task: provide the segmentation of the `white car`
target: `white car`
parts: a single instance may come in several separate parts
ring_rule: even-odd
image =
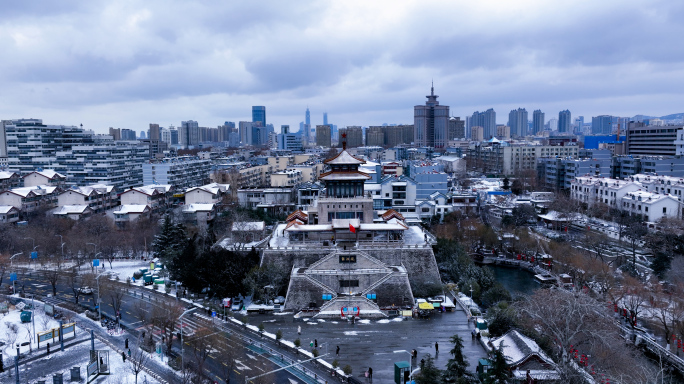
[[[80,294],[88,295],[93,294],[93,289],[87,286],[82,286],[84,287],[79,288],[79,290],[78,290]]]

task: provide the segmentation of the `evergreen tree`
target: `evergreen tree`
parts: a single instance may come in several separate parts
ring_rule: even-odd
[[[161,231],[155,238],[152,245],[154,257],[159,258],[164,264],[168,264],[170,262],[184,250],[187,241],[187,237],[184,226],[181,224],[175,224],[168,215],[166,216],[162,225]]]
[[[442,374],[441,370],[436,367],[433,357],[429,354],[424,357],[425,361],[421,368],[420,372],[416,375],[415,380],[416,384],[435,384],[441,382],[440,378]]]
[[[509,377],[509,366],[506,360],[506,356],[502,353],[503,344],[493,351],[491,362],[493,362],[491,366],[488,370],[486,377],[484,381],[485,384],[506,384],[507,380]]]
[[[443,381],[446,383],[460,383],[458,384],[475,383],[478,381],[473,374],[467,371],[467,368],[469,364],[466,360],[463,354],[463,339],[458,335],[453,335],[450,340],[453,344],[453,347],[450,352],[452,358],[448,360],[446,369],[443,375]]]

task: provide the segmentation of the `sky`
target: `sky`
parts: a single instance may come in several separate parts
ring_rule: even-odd
[[[627,116],[642,114],[658,116],[684,111],[684,2],[677,0],[588,0],[564,1],[542,0],[414,1],[301,0],[297,1],[91,1],[4,1],[0,9],[0,119],[41,118],[48,124],[82,125],[101,133],[112,127],[146,130],[150,123],[179,126],[182,120],[197,120],[200,126],[214,127],[226,121],[251,121],[251,105],[266,105],[268,123],[289,125],[296,131],[308,105],[314,124],[320,124],[326,111],[330,122],[339,126],[413,123],[413,105],[424,104],[432,81],[441,104],[450,106],[451,115],[463,118],[477,110],[496,109],[498,123],[507,123],[508,112],[519,107],[546,112],[547,121],[565,109],[589,119],[600,114]]]

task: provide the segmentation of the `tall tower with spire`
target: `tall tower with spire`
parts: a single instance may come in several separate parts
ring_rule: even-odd
[[[449,107],[441,105],[437,100],[438,96],[434,94],[434,83],[431,86],[431,94],[426,96],[427,100],[425,105],[418,105],[414,107],[414,137],[417,145],[435,148],[442,148],[446,147],[448,141]]]

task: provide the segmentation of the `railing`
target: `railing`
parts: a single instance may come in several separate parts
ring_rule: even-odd
[[[366,289],[360,292],[361,295],[365,295],[369,292],[385,282],[389,279],[394,276],[394,272],[391,272],[386,275],[379,280],[372,284]]]

